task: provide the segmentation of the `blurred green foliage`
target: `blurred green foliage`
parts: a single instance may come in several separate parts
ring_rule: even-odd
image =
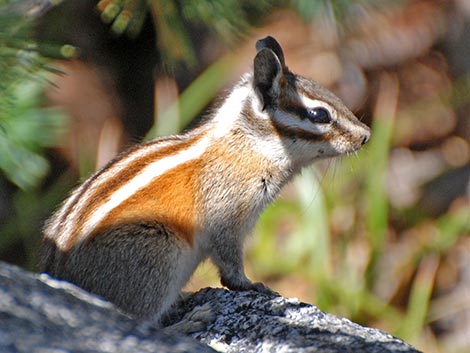
[[[74,47],[63,45],[53,45],[45,43],[38,44],[32,37],[32,25],[35,15],[43,9],[32,2],[1,0],[0,5],[0,149],[0,169],[8,179],[22,189],[29,189],[36,186],[48,172],[48,163],[42,154],[44,148],[54,146],[65,127],[65,118],[57,109],[41,108],[43,89],[48,83],[47,74],[60,74],[58,70],[48,64],[48,60],[44,56],[65,58],[74,56],[76,52]]]
[[[43,2],[0,0],[0,173],[6,180],[0,178],[0,209],[4,211],[0,216],[0,251],[4,253],[18,245],[24,251],[24,259],[12,258],[11,260],[23,263],[27,267],[32,269],[36,267],[36,257],[40,231],[37,227],[57,204],[71,185],[64,182],[58,182],[47,192],[40,191],[39,186],[50,171],[50,163],[45,155],[46,149],[56,146],[61,136],[67,129],[67,117],[58,109],[44,106],[44,89],[52,83],[48,80],[53,75],[61,72],[49,64],[51,58],[69,58],[76,55],[76,48],[68,45],[59,45],[44,43],[37,43],[32,36],[33,20],[46,8],[54,2]],[[10,196],[8,191],[7,180],[20,188]],[[5,256],[9,258],[8,252]]]
[[[0,168],[8,179],[14,183],[20,188],[26,190],[35,187],[48,173],[48,161],[43,155],[44,148],[55,146],[59,138],[66,130],[66,118],[58,109],[50,108],[41,108],[43,84],[37,81],[23,81],[9,87],[7,95],[0,99],[4,104],[4,108],[0,114],[0,151]]]

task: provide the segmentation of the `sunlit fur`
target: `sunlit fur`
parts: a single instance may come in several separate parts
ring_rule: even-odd
[[[259,289],[264,287],[251,283],[243,273],[243,240],[255,224],[261,211],[276,197],[283,186],[303,167],[319,159],[357,151],[369,138],[369,129],[357,120],[338,98],[315,82],[293,74],[285,68],[274,76],[270,93],[277,97],[268,105],[261,98],[252,74],[246,74],[212,113],[198,126],[180,135],[157,139],[123,153],[80,186],[49,221],[44,230],[46,242],[42,263],[44,271],[76,283],[115,302],[125,310],[137,316],[160,315],[171,305],[178,292],[201,261],[210,257],[219,268],[222,283],[233,289]],[[331,115],[331,124],[315,124],[295,112],[314,107],[324,107]],[[100,260],[107,255],[110,260]]]

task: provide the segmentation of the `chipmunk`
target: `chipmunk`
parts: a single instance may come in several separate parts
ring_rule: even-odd
[[[46,223],[41,258],[41,270],[55,277],[69,281],[114,303],[125,312],[136,318],[159,320],[170,308],[200,262],[210,258],[218,268],[222,285],[232,290],[271,291],[261,283],[253,283],[245,276],[243,262],[243,244],[264,208],[273,201],[285,184],[304,167],[319,159],[356,152],[369,140],[370,130],[353,115],[336,96],[315,82],[292,73],[285,64],[282,48],[273,37],[269,36],[257,42],[252,73],[245,74],[213,112],[197,126],[179,135],[159,138],[133,148],[117,157],[78,187]]]

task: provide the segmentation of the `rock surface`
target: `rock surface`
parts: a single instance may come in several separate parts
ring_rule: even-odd
[[[70,284],[55,280],[45,275],[32,274],[11,265],[0,263],[0,352],[27,352],[39,353],[80,352],[211,352],[215,350],[223,352],[406,352],[419,352],[404,342],[378,330],[360,326],[348,320],[325,313],[313,306],[295,300],[265,295],[254,292],[235,292],[222,289],[205,289],[191,295],[176,308],[169,322],[174,323],[181,319],[185,313],[200,305],[209,303],[216,316],[216,321],[208,326],[206,330],[193,334],[194,339],[182,336],[168,335],[145,323],[139,323],[118,312],[112,304],[93,296]]]
[[[191,296],[178,308],[179,312],[174,316],[178,318],[196,306],[209,302],[218,319],[204,331],[193,334],[194,338],[222,352],[300,352],[304,353],[311,352],[366,352],[370,353],[397,352],[418,352],[416,349],[399,339],[376,329],[364,327],[354,323],[349,320],[326,313],[314,306],[300,302],[296,299],[269,296],[251,291],[247,292],[235,292],[222,289],[214,289],[206,288]]]
[[[117,311],[112,304],[88,293],[75,286],[65,282],[55,280],[48,276],[29,273],[16,267],[0,262],[0,353],[79,353],[117,352],[121,353],[172,352],[214,352],[212,349],[190,338],[170,336],[149,326],[132,320]]]

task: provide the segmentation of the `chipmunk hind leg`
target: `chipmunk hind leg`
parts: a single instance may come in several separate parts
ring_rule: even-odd
[[[136,318],[147,319],[157,322],[163,313],[168,310],[177,298],[179,292],[186,281],[182,276],[181,261],[186,257],[190,256],[191,248],[165,227],[160,225],[126,224],[116,227],[106,229],[66,252],[62,252],[56,248],[53,261],[53,265],[45,266],[46,271],[54,276],[74,283],[88,291],[103,297],[114,303],[125,312]]]
[[[43,239],[40,251],[38,268],[40,272],[44,272],[49,274],[52,276],[57,276],[55,273],[56,264],[58,261],[56,254],[58,253],[57,247],[54,241],[48,238],[43,238]]]

